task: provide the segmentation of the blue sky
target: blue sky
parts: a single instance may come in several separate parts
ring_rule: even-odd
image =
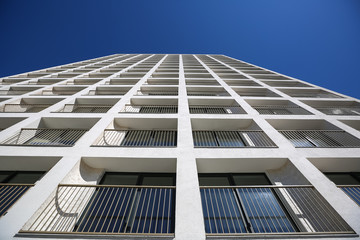
[[[224,54],[236,58],[355,97],[360,99],[360,0],[198,0],[142,0],[100,0],[96,1],[88,0],[32,1],[0,0],[0,77],[115,53],[205,53]]]

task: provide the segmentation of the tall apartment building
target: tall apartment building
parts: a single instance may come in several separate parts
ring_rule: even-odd
[[[359,239],[360,227],[360,106],[359,100],[223,55],[116,54],[103,57],[2,78],[0,84],[0,239],[61,239],[68,238],[89,239],[175,239],[179,240],[255,238],[291,239],[307,238],[344,239]]]

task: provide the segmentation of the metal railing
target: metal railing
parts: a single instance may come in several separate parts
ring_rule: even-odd
[[[113,106],[111,105],[97,105],[79,104],[65,104],[65,106],[57,112],[66,113],[105,113]]]
[[[44,90],[37,94],[33,94],[36,95],[42,95],[46,96],[59,95],[72,95],[80,91],[81,90]]]
[[[125,105],[125,108],[120,112],[123,113],[146,113],[150,114],[154,113],[155,114],[159,114],[163,113],[166,114],[177,113],[178,111],[178,106],[176,105]]]
[[[217,106],[211,105],[213,106],[201,105],[190,105],[189,108],[190,113],[193,114],[245,114],[246,112],[239,106]]]
[[[87,95],[124,95],[128,92],[126,91],[110,90],[90,90]]]
[[[187,94],[189,96],[230,96],[230,94],[226,92],[196,92],[188,91]]]
[[[250,130],[248,131],[193,131],[193,136],[194,144],[195,148],[203,147],[222,148],[238,148],[247,147],[245,148],[252,147],[277,147],[273,142],[263,131],[259,130]]]
[[[287,94],[291,96],[291,97],[295,97],[312,98],[340,98],[342,97],[331,93],[288,93],[284,92]]]
[[[253,106],[253,108],[259,112],[261,114],[281,115],[305,115],[312,114],[310,113],[304,109],[298,106]]]
[[[317,110],[328,115],[360,115],[360,107],[342,107],[338,106],[340,107],[315,107]]]
[[[87,132],[87,130],[81,129],[57,129],[35,128],[23,128],[13,136],[2,142],[0,145],[11,145],[34,146],[73,146],[76,142],[83,134]]]
[[[338,233],[346,234],[354,232],[340,216],[320,194],[311,186],[235,186],[233,187],[200,187],[205,227],[207,235],[221,235],[264,234],[331,234]]]
[[[162,235],[174,235],[175,186],[131,186],[109,185],[82,185],[60,184],[54,196],[31,223],[21,229],[20,233],[81,234],[109,234]]]
[[[50,104],[5,104],[1,109],[0,111],[3,112],[38,112],[43,110],[52,105]]]
[[[352,200],[360,206],[360,185],[337,185],[337,187],[338,187],[344,191]]]
[[[29,90],[0,90],[0,95],[20,95],[25,94],[29,92],[35,90],[33,89]]]
[[[0,217],[6,214],[8,209],[31,187],[35,185],[33,184],[6,184],[0,183]]]
[[[128,147],[177,147],[177,131],[173,130],[119,130],[105,129],[101,137],[93,146],[105,146]]]
[[[278,131],[285,136],[295,147],[304,148],[309,148],[318,147],[323,148],[352,147],[360,147],[360,139],[357,138],[344,131],[340,130],[282,130]]]
[[[178,94],[178,92],[176,91],[142,91],[140,90],[134,95],[139,96],[177,96]]]

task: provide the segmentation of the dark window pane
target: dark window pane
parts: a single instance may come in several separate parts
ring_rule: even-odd
[[[31,184],[35,183],[38,180],[43,176],[45,172],[18,172],[7,182],[10,183],[16,183]]]
[[[136,185],[137,183],[138,178],[138,174],[130,174],[112,173],[105,173],[102,179],[100,184],[105,185]]]
[[[173,186],[174,180],[174,178],[170,176],[145,176],[144,175],[143,180],[141,185],[150,186]]]
[[[325,173],[326,176],[332,181],[336,184],[339,185],[359,185],[360,183],[360,181],[355,178],[349,173]]]
[[[213,176],[215,177],[200,176],[199,178],[199,182],[200,186],[230,186],[230,184],[229,180],[227,176]]]
[[[14,173],[15,172],[7,171],[0,171],[0,183],[4,183],[5,179],[6,181],[7,179],[10,175]]]
[[[265,185],[270,185],[270,183],[265,174],[234,174],[233,177],[235,185],[238,186]]]

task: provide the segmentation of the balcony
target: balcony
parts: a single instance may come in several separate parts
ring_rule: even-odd
[[[125,113],[133,113],[152,114],[168,114],[177,113],[178,111],[178,106],[176,105],[134,105],[128,104],[124,106],[126,107],[120,112]]]
[[[197,148],[205,148],[203,147],[210,148],[271,148],[276,146],[272,141],[263,131],[257,130],[250,130],[246,131],[193,131],[194,147]]]
[[[128,87],[97,87],[96,90],[90,90],[87,95],[91,96],[98,95],[124,95],[131,89]]]
[[[67,80],[64,78],[62,79],[58,78],[45,78],[43,79],[39,79],[35,81],[30,81],[26,84],[31,85],[51,85],[59,82],[62,81]]]
[[[243,97],[280,97],[279,95],[265,88],[259,87],[251,87],[247,88],[239,87],[233,87],[233,90],[238,94]]]
[[[321,89],[309,88],[311,89],[279,89],[279,90],[292,97],[299,98],[342,98],[341,96],[334,94],[330,92],[325,91]]]
[[[27,190],[31,188],[35,184],[8,184],[0,183],[0,217],[1,217],[6,214],[8,210]]]
[[[245,114],[245,111],[239,106],[220,106],[222,105],[217,106],[211,105],[212,106],[200,105],[190,105],[189,108],[190,113],[193,114]]]
[[[82,104],[65,104],[65,106],[57,112],[62,113],[105,113],[114,105],[100,105]]]
[[[103,85],[133,85],[137,83],[140,79],[138,78],[114,78],[104,83],[106,84]]]
[[[10,207],[19,199],[24,195],[26,191],[30,189],[34,184],[46,172],[40,171],[0,171],[0,177],[1,175],[0,184],[0,217],[6,214]],[[5,163],[1,158],[0,160],[3,165],[10,165]],[[16,159],[11,159],[16,162]]]
[[[34,113],[39,112],[51,106],[53,104],[6,104],[0,108],[0,112],[17,113],[23,112],[26,113]]]
[[[177,96],[178,94],[178,87],[168,86],[170,87],[156,87],[146,86],[142,86],[140,90],[137,91],[136,96]]]
[[[177,147],[177,130],[125,130],[105,129],[101,137],[93,146],[104,146],[127,147]]]
[[[0,90],[0,96],[3,95],[20,95],[28,93],[32,91],[37,90],[40,88],[38,87],[11,87],[7,90]]]
[[[88,131],[85,129],[58,129],[36,128],[23,128],[13,136],[2,142],[0,145],[17,146],[49,146],[64,147],[73,146],[80,137]]]
[[[187,87],[187,95],[190,96],[230,96],[230,95],[224,88],[220,87]]]
[[[300,186],[243,186],[221,187],[200,187],[204,217],[205,226],[205,230],[208,236],[229,236],[258,234],[277,235],[328,234],[354,234],[354,232],[337,213],[315,189],[313,186],[302,185]]]
[[[70,95],[76,94],[78,92],[84,89],[83,87],[54,87],[50,89],[47,89],[43,90],[38,93],[32,95],[52,96]]]
[[[16,83],[22,82],[30,79],[27,78],[5,78],[0,80],[0,85],[10,85]]]
[[[353,115],[355,116],[360,115],[360,103],[355,101],[342,101],[336,100],[328,101],[314,100],[312,101],[302,101],[306,104],[325,114],[330,115]]]
[[[341,130],[281,130],[280,133],[284,135],[295,147],[300,148],[360,148],[360,140],[346,132]]]
[[[59,184],[55,195],[36,219],[32,222],[21,229],[18,233],[65,234],[96,234],[119,235],[139,235],[143,236],[148,235],[174,237],[174,232],[175,186],[142,186],[120,185],[83,185]]]

